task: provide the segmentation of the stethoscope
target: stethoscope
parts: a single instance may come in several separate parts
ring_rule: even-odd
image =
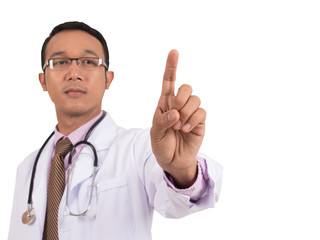
[[[90,208],[94,186],[94,183],[97,171],[98,160],[97,153],[94,146],[89,142],[87,141],[91,133],[98,124],[103,120],[106,115],[106,111],[103,111],[102,115],[91,127],[88,131],[84,139],[85,140],[80,141],[75,144],[70,152],[68,160],[67,179],[66,207],[65,215],[76,216],[86,216]],[[74,213],[70,211],[69,204],[69,198],[71,167],[72,163],[72,159],[77,147],[82,144],[87,145],[91,148],[94,155],[93,168],[93,174],[90,193],[89,200],[86,210],[80,213]],[[22,218],[22,222],[25,224],[31,224],[35,219],[35,211],[32,205],[32,197],[34,182],[35,175],[38,161],[40,157],[43,150],[51,138],[54,134],[54,130],[46,140],[40,149],[35,159],[32,171],[30,183],[27,207],[27,210],[23,213]]]

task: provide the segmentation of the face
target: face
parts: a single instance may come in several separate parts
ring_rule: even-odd
[[[113,79],[113,72],[106,72],[105,68],[101,66],[96,69],[86,69],[80,68],[75,60],[73,60],[71,66],[65,70],[51,70],[48,66],[45,70],[45,73],[39,73],[39,79],[44,91],[48,91],[49,95],[55,106],[58,115],[61,114],[72,116],[97,113],[101,111],[102,99],[106,88],[108,89]],[[81,30],[66,30],[55,35],[49,42],[47,46],[45,55],[46,59],[62,57],[70,58],[89,57],[97,57],[105,60],[102,46],[98,39],[91,35]]]

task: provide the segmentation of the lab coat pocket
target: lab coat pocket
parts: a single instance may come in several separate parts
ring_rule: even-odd
[[[121,240],[128,239],[133,233],[135,228],[135,224],[131,201],[128,189],[128,185],[126,179],[122,178],[117,178],[97,183],[97,211],[96,215],[97,225],[97,232],[105,234],[106,239],[117,239]]]

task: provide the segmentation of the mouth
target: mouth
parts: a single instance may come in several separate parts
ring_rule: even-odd
[[[72,87],[67,89],[63,92],[66,94],[71,97],[78,97],[83,95],[87,93],[83,90],[79,88],[74,88]]]

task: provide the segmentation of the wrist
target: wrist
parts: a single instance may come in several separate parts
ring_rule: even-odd
[[[174,185],[178,188],[180,189],[184,189],[188,188],[194,184],[197,178],[198,172],[198,163],[196,160],[192,162],[192,163],[189,168],[180,169],[174,168],[169,170],[165,170],[166,173],[170,175]]]

